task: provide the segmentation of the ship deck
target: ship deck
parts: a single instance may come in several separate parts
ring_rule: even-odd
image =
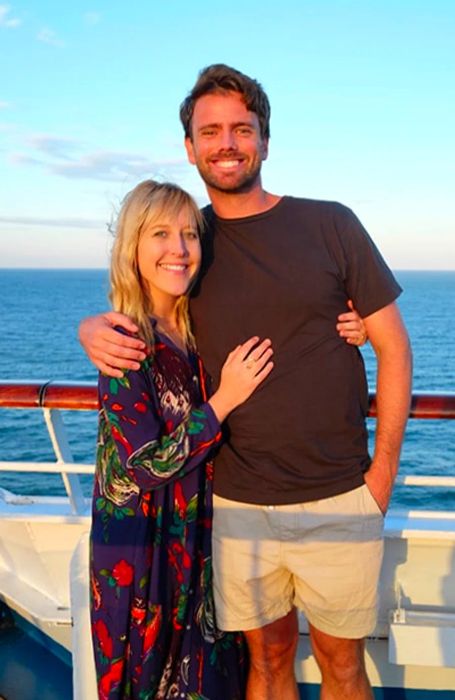
[[[57,462],[0,462],[0,471],[56,473],[61,475],[66,495],[61,497],[16,495],[0,487],[0,700],[72,700],[94,700],[96,693],[89,678],[84,690],[73,691],[72,667],[86,669],[87,657],[77,660],[78,653],[88,653],[89,626],[79,630],[81,643],[75,642],[78,616],[70,590],[69,582],[74,556],[90,526],[90,503],[82,491],[78,475],[93,473],[94,466],[77,464],[73,460],[59,412],[63,409],[92,410],[97,408],[96,388],[92,385],[72,386],[51,383],[26,385],[0,382],[0,408],[42,409]],[[385,521],[385,555],[381,579],[379,621],[373,637],[367,640],[367,666],[377,700],[455,700],[455,513],[446,511],[412,510],[390,510]],[[319,673],[310,648],[306,621],[302,616],[296,670],[301,700],[315,700],[320,696]],[[455,395],[425,395],[413,396],[410,418],[455,419]],[[407,475],[399,478],[400,483],[419,488],[455,488],[455,476],[430,475],[424,476]],[[86,549],[79,561],[81,580],[85,579]],[[376,416],[375,400],[371,396],[370,415]],[[5,602],[14,613],[6,613]]]

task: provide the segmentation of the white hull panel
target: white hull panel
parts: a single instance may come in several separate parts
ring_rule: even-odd
[[[381,579],[379,618],[375,639],[367,640],[367,664],[369,676],[374,686],[450,691],[455,689],[455,617],[455,519],[450,516],[422,520],[405,515],[392,514],[387,518],[385,555]],[[40,498],[32,502],[9,497],[0,500],[0,599],[62,646],[71,650],[70,563],[73,552],[80,538],[90,527],[89,514],[78,516],[72,515],[67,499]],[[306,623],[302,619],[296,671],[299,683],[319,684],[320,675],[310,650]],[[416,651],[416,627],[406,623],[406,611],[416,611],[425,616],[432,612],[432,634],[418,634],[421,644]],[[391,614],[405,621],[393,627],[389,640]],[[437,659],[446,660],[443,667],[433,666]],[[81,571],[79,566],[77,583],[80,588]],[[407,617],[408,623],[416,619]],[[405,660],[414,662],[402,665]]]

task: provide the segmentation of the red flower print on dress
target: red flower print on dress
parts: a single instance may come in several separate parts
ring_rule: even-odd
[[[120,442],[124,447],[129,457],[132,454],[133,450],[132,446],[126,438],[114,424],[111,428],[112,435],[116,441]]]
[[[136,597],[133,604],[131,608],[131,617],[134,624],[139,626],[142,625],[145,620],[146,613],[146,609],[145,605],[144,600],[140,599],[141,598]]]
[[[153,648],[160,630],[162,621],[162,607],[157,605],[155,606],[150,606],[150,610],[153,616],[146,624],[146,626],[143,641],[143,651],[144,659],[145,661]]]
[[[122,559],[116,564],[112,570],[112,577],[115,581],[118,586],[130,586],[133,580],[134,569],[126,560]]]
[[[99,696],[100,700],[108,700],[112,686],[119,683],[122,677],[124,663],[124,659],[119,659],[111,664],[109,671],[101,677],[99,684]]]
[[[143,513],[145,517],[148,517],[150,512],[150,507],[151,493],[147,492],[143,494],[140,504]]]
[[[191,566],[191,558],[180,542],[174,542],[171,546],[171,550],[175,556],[181,555],[183,567],[188,568]]]
[[[206,477],[208,481],[213,481],[214,469],[214,467],[213,462],[207,462],[206,467]]]
[[[112,657],[113,649],[113,642],[107,627],[105,623],[101,618],[94,623],[93,627],[97,638],[99,643],[100,648],[104,656],[109,659]]]
[[[182,489],[181,483],[178,480],[175,484],[174,499],[174,504],[179,516],[182,520],[185,518],[185,514],[187,509],[187,502]]]
[[[174,555],[172,547],[167,547],[169,564],[174,567],[175,571],[176,579],[179,584],[183,584],[184,578],[181,567],[175,555]]]
[[[92,572],[90,577],[91,593],[92,604],[95,611],[100,609],[102,603],[101,592],[101,588],[99,582],[96,578],[93,572]]]

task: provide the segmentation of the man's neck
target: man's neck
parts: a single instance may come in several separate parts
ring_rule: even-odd
[[[215,212],[220,218],[231,219],[242,218],[255,215],[261,213],[270,209],[278,203],[280,197],[267,192],[260,187],[255,188],[245,193],[235,193],[223,192],[207,187],[207,191]]]

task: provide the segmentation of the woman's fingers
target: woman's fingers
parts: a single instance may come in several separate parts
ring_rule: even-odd
[[[245,360],[248,356],[252,350],[257,344],[259,340],[259,337],[253,336],[245,342],[239,346],[238,353],[241,360]]]
[[[246,372],[246,377],[250,376],[253,379],[258,376],[264,377],[267,375],[261,375],[262,370],[269,362],[273,352],[270,339],[265,339],[259,343],[259,338],[254,336],[232,350],[229,354],[224,365],[225,367],[236,366],[242,373]],[[272,365],[267,373],[272,369]]]
[[[241,345],[239,349],[239,354],[242,360],[247,361],[251,359],[255,361],[260,357],[267,348],[271,346],[271,339],[265,339],[259,343],[259,337],[254,336]]]
[[[260,384],[270,373],[273,369],[274,365],[273,361],[269,361],[255,376],[254,380],[256,384],[256,386]]]
[[[265,352],[270,348],[271,344],[271,340],[267,338],[268,339],[265,339],[251,351],[250,356],[251,357],[256,361],[258,361],[263,354]]]
[[[252,358],[248,358],[246,362],[250,362],[254,363],[252,368],[256,377],[264,367],[269,361],[273,354],[273,350],[271,347],[267,347],[257,359]]]

